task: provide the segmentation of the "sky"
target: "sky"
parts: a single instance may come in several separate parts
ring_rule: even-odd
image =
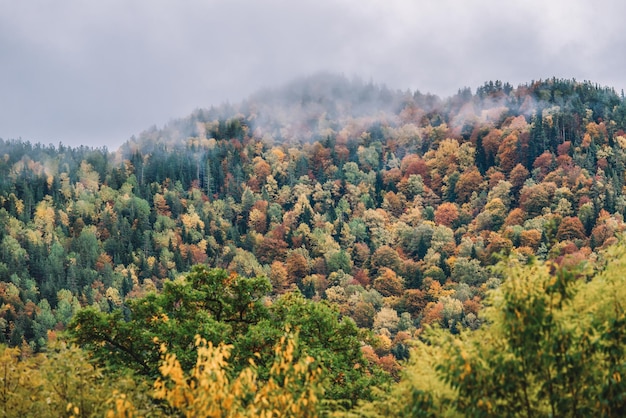
[[[103,146],[113,150],[134,135],[154,125],[162,126],[172,119],[187,116],[195,109],[239,102],[261,88],[276,87],[303,76],[328,71],[372,81],[392,88],[417,90],[446,97],[465,87],[475,88],[490,80],[503,80],[514,85],[552,77],[592,81],[620,90],[626,87],[626,34],[622,21],[626,13],[626,2],[617,0],[160,0],[0,0],[0,138],[53,144]]]

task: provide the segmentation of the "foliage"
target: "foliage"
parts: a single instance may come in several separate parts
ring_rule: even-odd
[[[505,279],[501,287],[491,293],[489,308],[483,311],[488,324],[477,331],[466,331],[457,336],[434,329],[427,331],[414,348],[411,364],[406,368],[404,380],[381,400],[360,406],[363,416],[531,416],[623,416],[626,407],[623,383],[625,353],[623,348],[626,331],[626,314],[622,305],[626,262],[623,244],[603,255],[606,266],[594,274],[589,265],[571,269],[561,269],[549,264],[534,262],[525,266],[510,258],[504,266]],[[397,405],[394,400],[410,397],[413,402]]]
[[[496,80],[445,99],[415,91],[394,91],[374,84],[322,74],[236,104],[198,110],[187,117],[139,134],[115,152],[87,147],[46,146],[19,140],[0,140],[0,343],[45,353],[48,331],[70,329],[81,345],[114,370],[129,368],[144,376],[157,377],[162,342],[188,372],[197,361],[193,338],[197,333],[217,347],[221,341],[232,345],[232,364],[242,368],[255,352],[263,353],[257,365],[260,377],[269,376],[271,350],[288,322],[301,328],[302,343],[322,362],[327,398],[352,406],[359,397],[372,398],[371,385],[397,375],[399,361],[407,357],[407,341],[421,334],[427,325],[436,324],[454,334],[479,328],[486,321],[481,312],[486,294],[505,278],[503,272],[493,268],[503,257],[554,262],[556,270],[566,270],[584,260],[595,262],[625,229],[626,109],[623,95],[592,83],[552,78],[514,86]]]
[[[282,336],[274,350],[275,354],[268,379],[260,381],[254,360],[250,359],[250,365],[231,378],[227,370],[232,347],[221,344],[217,347],[198,337],[196,343],[198,353],[196,364],[187,376],[173,353],[168,355],[166,347],[162,346],[163,362],[160,368],[162,376],[154,384],[155,398],[165,400],[172,409],[187,417],[205,416],[210,417],[241,417],[245,416],[268,417],[280,416],[291,417],[314,417],[319,415],[319,402],[322,391],[319,380],[322,371],[315,366],[315,358],[298,354],[297,336]]]
[[[323,390],[320,379],[322,372],[316,360],[302,351],[298,343],[297,334],[287,333],[282,336],[273,350],[269,378],[263,379],[259,376],[254,359],[249,359],[246,367],[234,376],[228,362],[233,347],[222,344],[215,346],[198,337],[196,342],[197,362],[187,376],[175,354],[167,352],[165,344],[161,346],[160,376],[151,387],[141,379],[110,373],[93,365],[83,350],[62,342],[54,342],[49,353],[33,355],[28,349],[2,347],[0,355],[0,370],[3,376],[0,388],[0,411],[4,417],[36,416],[41,417],[72,417],[195,416],[235,417],[252,416],[271,417],[275,416],[314,417],[321,414]]]
[[[326,386],[326,396],[340,405],[352,405],[361,397],[369,398],[368,388],[375,384],[382,384],[389,378],[377,366],[368,364],[361,353],[359,333],[353,321],[347,318],[341,319],[337,311],[324,304],[311,302],[294,293],[285,294],[267,307],[264,297],[269,291],[268,280],[260,277],[249,279],[217,269],[209,269],[204,266],[195,266],[186,278],[165,284],[162,292],[129,301],[127,306],[109,313],[98,312],[92,308],[77,312],[69,327],[70,333],[79,344],[94,354],[99,361],[115,369],[129,369],[153,379],[159,375],[160,353],[164,346],[184,371],[190,371],[197,363],[196,352],[192,350],[197,335],[217,347],[221,343],[229,344],[233,360],[230,366],[235,370],[244,370],[250,357],[260,356],[256,366],[259,377],[268,380],[272,369],[273,348],[280,340],[284,328],[289,327],[299,331],[300,349],[315,358]]]
[[[196,361],[194,355],[187,350],[193,343],[196,332],[217,344],[227,335],[244,331],[247,326],[266,316],[262,298],[269,290],[269,282],[264,278],[247,279],[237,275],[229,275],[226,271],[218,269],[210,270],[203,266],[195,266],[186,279],[165,283],[163,291],[158,294],[150,294],[142,298],[129,300],[127,305],[110,313],[100,312],[92,308],[82,310],[75,315],[68,329],[76,342],[89,348],[100,360],[109,365],[130,367],[140,373],[154,377],[158,374],[159,350],[162,343],[166,344],[188,370]]]
[[[75,346],[69,346],[63,342],[52,342],[49,353],[35,355],[27,348],[14,348],[2,347],[0,357],[0,369],[3,376],[0,389],[0,410],[3,417],[22,417],[26,416],[49,417],[82,417],[103,416],[109,408],[110,398],[114,391],[123,391],[126,398],[137,405],[135,411],[139,414],[149,414],[157,410],[147,402],[149,398],[147,394],[148,387],[140,381],[136,381],[130,376],[115,376],[108,374],[90,362],[86,353]]]

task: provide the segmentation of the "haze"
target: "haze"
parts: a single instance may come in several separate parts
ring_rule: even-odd
[[[0,0],[0,138],[57,144],[103,146],[113,149],[151,125],[162,126],[173,118],[185,116],[195,109],[241,100],[260,88],[282,85],[291,79],[321,71],[329,71],[374,81],[393,88],[418,90],[447,96],[466,86],[474,90],[485,81],[498,79],[516,84],[553,76],[589,80],[621,90],[625,85],[626,33],[621,29],[626,3],[618,1],[538,1],[513,2],[498,0],[386,0],[314,0],[286,1],[275,0],[171,1],[160,0],[108,1]]]

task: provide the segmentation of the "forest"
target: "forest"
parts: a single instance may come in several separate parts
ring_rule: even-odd
[[[625,416],[626,392],[622,379],[626,366],[626,317],[623,309],[626,213],[626,99],[611,88],[588,82],[552,78],[518,86],[492,80],[474,90],[465,87],[449,98],[390,88],[330,74],[317,74],[275,89],[258,92],[239,104],[197,110],[185,118],[145,130],[113,152],[103,148],[35,144],[22,140],[0,140],[0,376],[1,416],[426,416]]]

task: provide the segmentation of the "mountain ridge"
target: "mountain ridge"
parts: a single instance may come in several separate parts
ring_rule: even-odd
[[[319,73],[311,76],[299,78],[280,87],[263,89],[237,104],[225,104],[207,109],[197,109],[186,117],[172,120],[161,129],[153,127],[143,132],[121,147],[125,149],[155,140],[172,140],[177,144],[189,137],[198,135],[197,124],[219,119],[241,118],[253,129],[259,129],[261,135],[284,141],[307,142],[335,133],[339,125],[349,119],[377,119],[381,122],[398,124],[397,118],[407,106],[412,106],[427,115],[434,112],[443,113],[460,110],[463,105],[476,107],[466,111],[471,117],[481,119],[481,112],[506,105],[510,113],[522,114],[529,119],[533,112],[553,106],[569,108],[579,106],[581,101],[589,102],[595,118],[603,116],[605,112],[602,107],[606,105],[615,106],[622,101],[613,88],[601,86],[591,82],[552,78],[521,84],[516,88],[507,83],[499,82],[486,82],[473,93],[468,87],[460,88],[457,94],[443,99],[435,95],[422,93],[418,90],[413,92],[389,89],[384,84],[366,83],[355,77],[351,79],[344,76],[330,73]],[[520,96],[524,96],[526,100],[519,102]],[[606,96],[598,101],[600,94]],[[162,135],[154,135],[161,130]]]

